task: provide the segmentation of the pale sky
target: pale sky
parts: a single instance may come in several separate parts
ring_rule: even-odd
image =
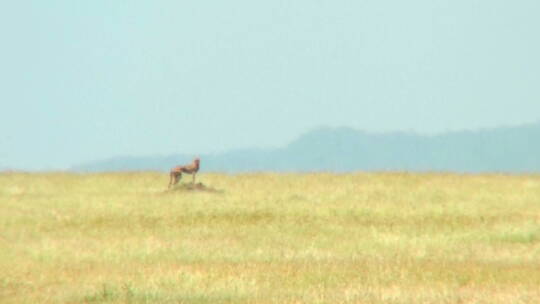
[[[475,0],[347,1],[288,0],[284,1],[41,1],[1,1],[0,10],[0,169],[62,169],[78,163],[121,155],[192,154],[212,153],[238,148],[283,146],[305,132],[323,126],[346,126],[371,132],[408,131],[431,134],[454,130],[486,128],[540,121],[540,1]]]

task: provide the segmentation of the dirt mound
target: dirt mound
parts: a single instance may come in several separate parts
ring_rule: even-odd
[[[203,192],[218,193],[222,193],[225,191],[217,189],[207,186],[202,183],[199,182],[194,184],[188,183],[177,185],[170,189],[170,191],[184,191]]]

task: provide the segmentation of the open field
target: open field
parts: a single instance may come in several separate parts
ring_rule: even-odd
[[[0,303],[490,303],[540,303],[540,176],[380,173],[334,174],[255,174],[229,175],[200,173],[197,180],[222,192],[187,191],[181,188],[165,192],[169,176],[159,173],[143,172],[76,175],[60,173],[36,174],[0,173]],[[181,183],[191,180],[187,175]]]

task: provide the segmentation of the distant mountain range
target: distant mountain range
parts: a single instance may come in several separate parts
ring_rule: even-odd
[[[250,172],[254,171],[303,172],[319,171],[344,172],[364,170],[371,171],[441,171],[464,172],[509,172],[513,173],[540,172],[540,123],[514,127],[504,127],[475,131],[462,131],[430,136],[411,133],[388,133],[374,134],[348,128],[320,128],[305,134],[286,146],[278,149],[252,149],[236,150],[216,155],[201,155],[201,170],[209,172]],[[151,170],[165,171],[174,165],[191,161],[192,155],[179,154],[170,156],[119,157],[76,165],[71,170],[82,172],[111,171]]]

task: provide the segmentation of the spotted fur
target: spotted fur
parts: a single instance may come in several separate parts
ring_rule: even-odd
[[[169,188],[174,185],[175,185],[179,182],[181,178],[183,173],[191,174],[192,176],[192,184],[193,182],[194,184],[196,175],[199,170],[200,166],[200,160],[199,158],[195,158],[190,164],[181,166],[177,166],[171,169],[170,172],[170,179],[168,187]]]

